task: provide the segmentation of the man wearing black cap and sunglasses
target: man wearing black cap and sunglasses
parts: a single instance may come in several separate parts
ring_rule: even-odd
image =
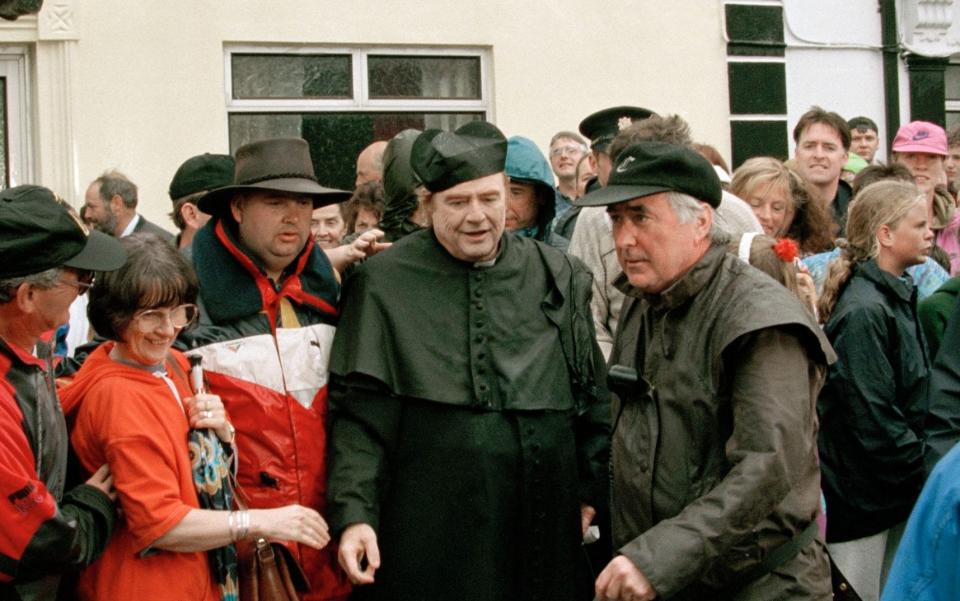
[[[812,317],[787,289],[726,252],[725,235],[713,224],[713,211],[721,202],[721,185],[711,165],[694,150],[657,142],[644,142],[629,146],[618,155],[606,187],[575,201],[582,206],[605,206],[611,220],[615,251],[623,271],[617,283],[626,296],[610,360],[610,386],[613,393],[613,493],[611,504],[615,557],[597,578],[595,591],[600,599],[650,600],[658,596],[673,599],[830,599],[830,569],[815,525],[819,507],[819,472],[816,456],[816,400],[832,351]]]
[[[432,228],[404,237],[389,252],[365,262],[345,284],[341,319],[331,357],[331,460],[328,493],[331,528],[340,538],[340,562],[354,582],[367,585],[363,598],[395,601],[427,599],[571,601],[575,599],[581,538],[606,490],[609,410],[602,378],[602,362],[587,316],[591,277],[580,262],[544,244],[504,232],[506,208],[506,139],[494,125],[473,121],[453,132],[427,130],[414,141],[410,163],[424,185],[420,195]]]
[[[93,284],[93,272],[119,269],[127,255],[116,239],[89,229],[49,190],[39,186],[20,186],[0,192],[0,525],[0,599],[55,599],[60,571],[89,564],[98,556],[108,542],[115,518],[112,479],[105,464],[86,483],[65,492],[68,441],[65,421],[56,395],[50,347],[41,339],[69,319],[69,305]]]

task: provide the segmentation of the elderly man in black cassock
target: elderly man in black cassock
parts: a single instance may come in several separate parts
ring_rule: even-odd
[[[596,345],[589,310],[591,275],[578,260],[533,240],[504,233],[506,139],[494,125],[474,121],[453,132],[426,130],[414,143],[410,163],[422,183],[421,200],[433,226],[396,242],[391,250],[364,263],[344,283],[341,318],[332,351],[330,393],[331,427],[328,519],[340,542],[339,559],[363,599],[457,601],[574,600],[582,536],[606,494],[610,420],[602,358]]]

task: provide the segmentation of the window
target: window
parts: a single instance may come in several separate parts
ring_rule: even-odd
[[[309,142],[318,178],[324,185],[350,190],[354,187],[356,157],[362,149],[374,140],[384,140],[407,128],[431,128],[454,129],[470,121],[489,119],[490,102],[487,52],[481,49],[343,48],[233,46],[226,49],[227,110],[231,152],[244,144],[261,139],[281,136],[302,137]]]
[[[948,64],[945,70],[946,122],[947,130],[960,126],[960,57],[955,57],[952,62]]]
[[[28,128],[28,123],[27,52],[26,48],[0,46],[0,190],[33,181],[30,138]]]

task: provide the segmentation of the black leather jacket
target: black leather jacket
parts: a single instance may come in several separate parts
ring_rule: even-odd
[[[115,520],[115,510],[108,496],[90,485],[80,485],[64,494],[66,476],[68,440],[65,421],[57,398],[48,346],[38,343],[39,358],[0,339],[0,500],[0,601],[54,599],[61,572],[71,567],[85,566],[98,557],[108,542]]]

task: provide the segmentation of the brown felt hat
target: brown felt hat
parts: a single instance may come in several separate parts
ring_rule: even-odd
[[[237,192],[263,190],[312,195],[314,208],[348,200],[351,192],[324,187],[317,181],[307,141],[299,138],[277,138],[258,141],[240,147],[235,154],[235,170],[232,184],[211,191],[199,201],[198,208],[211,215],[221,215],[227,212],[230,200]]]

